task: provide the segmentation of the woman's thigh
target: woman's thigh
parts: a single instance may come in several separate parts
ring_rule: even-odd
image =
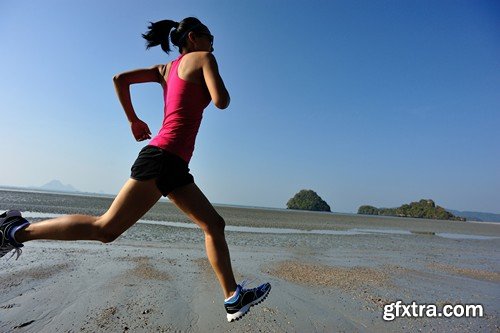
[[[205,231],[216,229],[224,229],[224,221],[203,193],[194,182],[176,189],[168,195],[169,199],[191,219],[201,227]]]
[[[108,232],[112,232],[120,234],[129,228],[143,216],[147,212],[148,212],[161,197],[161,193],[157,188],[155,179],[143,181],[129,179],[122,188],[117,196],[108,210],[98,221]]]

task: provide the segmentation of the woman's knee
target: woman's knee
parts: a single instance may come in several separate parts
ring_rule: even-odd
[[[113,220],[103,215],[96,220],[94,224],[95,229],[95,233],[94,238],[99,241],[103,243],[110,243],[117,239],[123,232],[109,226],[116,225]]]
[[[202,226],[203,231],[208,235],[212,236],[216,236],[223,235],[224,233],[225,228],[226,224],[224,219],[219,215],[217,214],[218,215],[214,217],[208,221],[204,222]]]

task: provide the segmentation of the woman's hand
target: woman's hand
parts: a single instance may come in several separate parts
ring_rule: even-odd
[[[138,119],[132,122],[131,123],[131,129],[135,139],[138,141],[143,141],[151,138],[151,133],[149,128],[147,124],[141,120],[139,119]]]

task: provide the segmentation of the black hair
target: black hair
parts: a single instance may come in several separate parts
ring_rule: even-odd
[[[146,41],[146,49],[156,46],[161,45],[162,50],[168,54],[171,51],[170,46],[170,42],[179,48],[179,52],[181,52],[186,43],[186,38],[189,32],[203,32],[208,31],[208,28],[198,19],[194,17],[188,17],[179,22],[177,22],[170,20],[164,20],[156,22],[151,22],[146,33],[141,35]]]

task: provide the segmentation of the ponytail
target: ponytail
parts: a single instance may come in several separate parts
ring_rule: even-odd
[[[142,34],[142,36],[146,41],[146,49],[159,45],[161,45],[162,50],[168,54],[171,50],[169,40],[170,32],[173,28],[177,28],[179,25],[179,23],[171,20],[164,20],[156,22],[150,22],[149,29],[145,34]]]
[[[194,31],[194,32],[207,30],[209,29],[196,18],[192,17],[184,18],[181,22],[177,22],[170,20],[164,20],[156,22],[151,22],[146,33],[141,35],[146,41],[146,49],[159,45],[161,45],[162,50],[168,54],[171,51],[170,46],[170,39],[172,44],[178,47],[180,52],[182,51],[182,47],[185,45],[187,36],[189,32]]]

